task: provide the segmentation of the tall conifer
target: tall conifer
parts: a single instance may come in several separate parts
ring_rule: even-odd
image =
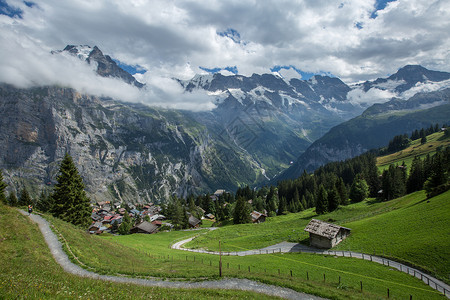
[[[90,200],[86,195],[84,189],[85,187],[71,156],[67,152],[60,166],[59,175],[57,178],[58,183],[55,186],[52,196],[54,203],[51,211],[54,216],[74,224],[74,225],[85,226],[89,224],[90,218]]]

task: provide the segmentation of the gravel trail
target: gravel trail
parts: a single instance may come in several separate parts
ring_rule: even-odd
[[[260,249],[232,252],[221,252],[222,255],[229,256],[241,256],[267,254],[299,252],[347,257],[368,260],[391,267],[415,277],[421,280],[432,288],[444,294],[448,298],[450,299],[450,286],[443,282],[419,270],[392,260],[370,254],[348,251],[336,251],[319,249],[296,243],[286,242],[283,242]],[[210,251],[199,249],[193,249],[183,248],[183,245],[196,238],[195,236],[175,243],[170,247],[174,249],[192,252],[202,253],[215,255],[219,255],[219,252],[215,251]]]
[[[157,280],[144,279],[102,275],[88,271],[71,262],[65,252],[63,251],[62,246],[56,235],[52,231],[48,222],[40,216],[35,214],[30,215],[31,220],[37,223],[53,256],[59,265],[61,265],[66,272],[84,277],[88,277],[101,280],[123,283],[132,283],[145,286],[152,286],[168,288],[178,288],[191,289],[195,288],[220,289],[251,291],[268,295],[281,297],[287,299],[297,299],[306,300],[325,299],[319,297],[295,291],[291,289],[268,285],[245,279],[236,279],[232,278],[210,281],[188,282]],[[24,215],[28,217],[28,213],[22,210],[18,210]]]

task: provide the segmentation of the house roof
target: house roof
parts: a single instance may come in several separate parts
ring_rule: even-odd
[[[137,228],[143,231],[150,233],[152,233],[158,229],[158,226],[155,225],[149,222],[145,221],[144,221],[133,228],[132,230],[136,228]]]
[[[350,231],[351,229],[333,224],[325,222],[320,220],[314,219],[313,218],[305,228],[304,230],[310,233],[325,237],[329,239],[335,238],[337,234],[341,229]]]
[[[214,219],[215,217],[213,214],[209,213],[210,214],[206,214],[206,217],[210,219]]]
[[[191,215],[189,218],[189,224],[194,227],[200,223],[201,221],[193,216]]]
[[[224,192],[225,194],[225,190],[221,189],[219,189],[215,191],[214,194],[214,195],[219,196],[223,194]]]
[[[252,213],[251,211],[251,215],[252,219],[256,220],[262,216],[266,217],[266,215],[257,211],[253,211]]]

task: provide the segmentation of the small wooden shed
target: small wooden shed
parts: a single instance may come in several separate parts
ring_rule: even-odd
[[[158,231],[158,226],[149,222],[145,221],[143,221],[143,222],[134,227],[129,231],[132,233],[141,233],[150,234],[154,233]]]
[[[310,237],[310,245],[314,247],[321,248],[326,248],[326,249],[334,247],[344,239],[350,234],[351,229],[315,219],[312,219],[309,223],[304,230],[309,233]]]

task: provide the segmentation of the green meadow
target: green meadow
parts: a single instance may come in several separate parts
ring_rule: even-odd
[[[314,214],[310,211],[300,213],[273,218],[268,222],[259,224],[227,226],[216,230],[184,231],[163,232],[151,235],[139,234],[123,236],[92,236],[71,225],[51,217],[47,217],[67,241],[66,248],[74,261],[88,269],[104,274],[150,278],[164,278],[172,280],[194,280],[217,279],[219,274],[219,256],[170,249],[170,244],[195,235],[209,243],[201,248],[218,249],[218,237],[225,249],[231,245],[233,250],[243,250],[270,245],[287,238],[305,242],[307,235],[303,231],[304,226]],[[319,255],[300,253],[255,255],[243,257],[222,256],[222,276],[251,279],[333,299],[378,299],[385,296],[389,287],[391,298],[403,299],[412,295],[417,299],[443,299],[442,295],[411,276],[385,266],[367,261],[345,257],[335,257],[331,255]],[[418,197],[411,197],[415,200],[402,198],[382,203],[376,203],[369,201],[348,206],[330,214],[322,216],[325,220],[333,219],[340,223],[361,221],[404,209],[414,204]],[[264,241],[254,242],[255,237],[265,236]],[[232,232],[238,233],[239,238],[233,237]],[[363,295],[359,289],[363,281]],[[357,232],[348,239],[357,236]],[[367,245],[364,250],[370,250]],[[352,246],[348,244],[345,249]]]
[[[410,146],[398,152],[383,156],[377,158],[377,163],[378,167],[381,172],[389,167],[390,164],[396,164],[401,165],[404,161],[407,166],[411,166],[413,159],[417,156],[423,159],[427,155],[433,155],[439,147],[447,148],[446,147],[450,146],[450,137],[445,137],[443,132],[438,132],[427,136],[427,143],[421,145],[421,139],[413,140]]]
[[[147,287],[131,284],[122,284],[80,277],[65,272],[54,260],[37,225],[32,223],[30,219],[22,215],[16,210],[0,204],[0,258],[2,262],[0,266],[0,299],[139,299],[232,299],[254,299],[255,294],[250,292],[206,289],[172,289],[156,287]],[[265,299],[276,299],[268,296],[258,294],[258,298]],[[91,253],[92,255],[101,257],[102,253]],[[62,224],[63,228],[69,224]]]

